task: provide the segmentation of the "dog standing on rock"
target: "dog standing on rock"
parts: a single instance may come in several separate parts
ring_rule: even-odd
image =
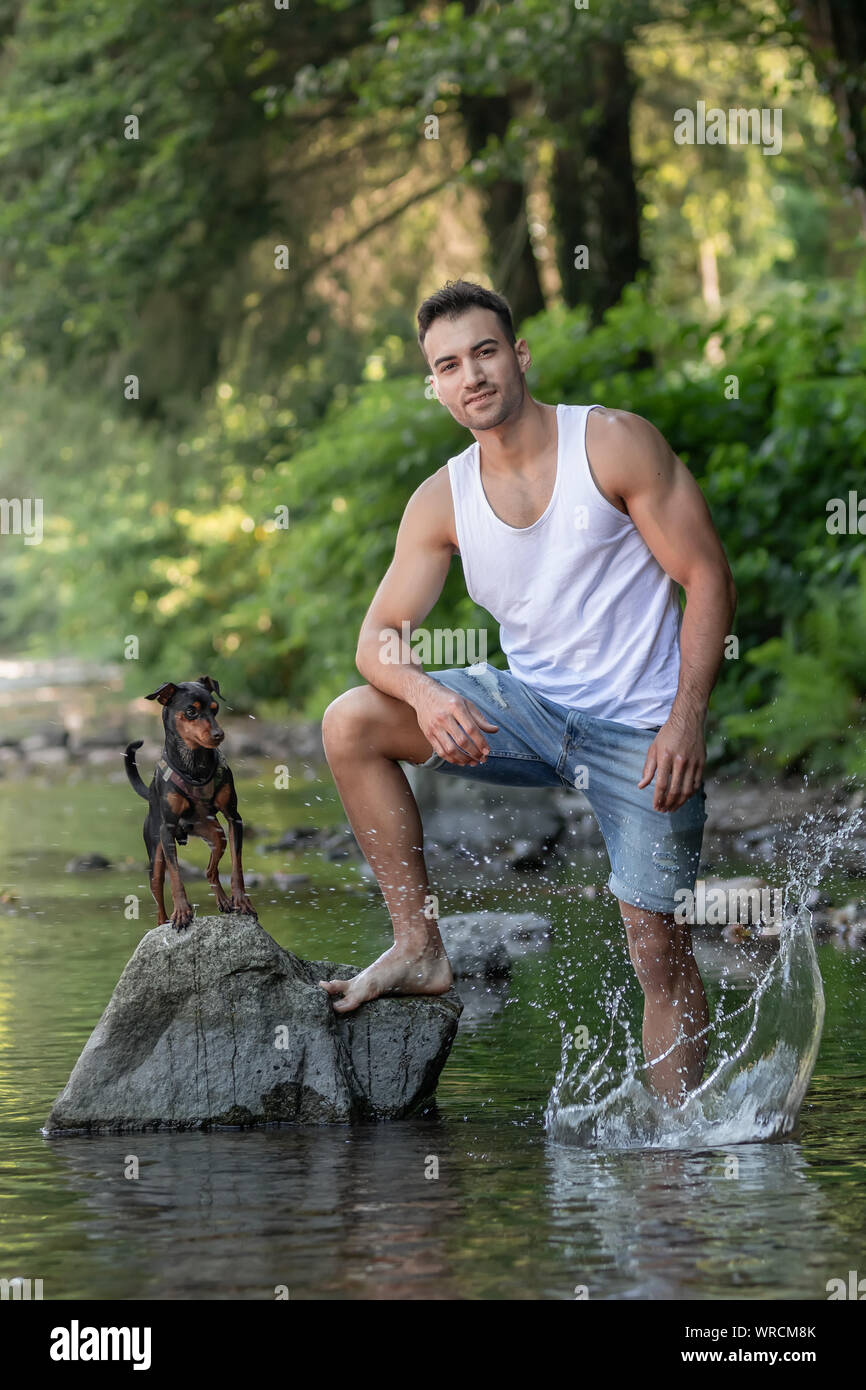
[[[219,911],[244,913],[258,917],[245,891],[242,866],[243,830],[232,773],[218,749],[226,734],[215,721],[219,707],[213,695],[220,696],[219,683],[205,674],[194,682],[165,683],[145,698],[161,702],[166,741],[149,788],[141,781],[134,754],[144,741],[133,742],[125,749],[125,766],[132,788],[150,804],[143,832],[149,859],[150,886],[158,911],[158,926],[169,922],[177,931],[188,926],[194,914],[180,876],[176,846],[187,843],[189,833],[199,836],[212,847],[206,877],[214,891]],[[219,811],[226,817],[232,865],[230,899],[219,881],[218,867],[226,847],[226,835],[216,816]],[[164,882],[167,866],[173,898],[173,913],[169,920],[164,902]]]

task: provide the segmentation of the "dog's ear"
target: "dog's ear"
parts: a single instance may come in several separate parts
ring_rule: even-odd
[[[157,699],[163,705],[168,704],[176,692],[178,688],[173,682],[166,682],[154,692],[144,697],[149,700]]]
[[[198,678],[198,683],[202,685],[207,689],[213,692],[218,696],[220,695],[220,689],[218,681],[212,678],[208,675],[203,675]]]

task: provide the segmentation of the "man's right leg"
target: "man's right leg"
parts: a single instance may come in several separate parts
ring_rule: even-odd
[[[423,830],[419,810],[400,761],[421,764],[431,757],[434,750],[420,729],[412,706],[369,685],[350,688],[325,710],[322,729],[326,757],[353,832],[378,881],[392,918],[395,945],[352,980],[323,982],[330,995],[344,995],[333,1003],[336,1011],[349,1012],[365,1001],[387,992],[405,994],[440,994],[451,988],[453,978],[435,917],[430,912],[430,891],[423,851]]]

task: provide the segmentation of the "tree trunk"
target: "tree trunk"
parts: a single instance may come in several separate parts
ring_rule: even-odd
[[[516,328],[526,318],[543,310],[545,303],[529,231],[526,207],[526,185],[521,179],[501,176],[480,189],[483,203],[483,215],[488,238],[488,259],[494,288],[509,300]],[[491,136],[503,144],[512,114],[511,101],[507,96],[478,96],[464,93],[460,99],[460,108],[471,158],[479,156]]]
[[[801,23],[817,75],[826,82],[835,107],[848,171],[848,179],[852,187],[862,223],[866,230],[866,9],[860,0],[788,0],[788,12],[792,19]]]
[[[508,299],[511,306],[516,332],[521,322],[544,309],[545,301],[529,230],[526,206],[526,186],[524,178],[500,176],[480,189],[485,226],[488,238],[488,263],[494,288]],[[471,159],[479,157],[492,136],[499,145],[504,144],[513,111],[511,98],[508,94],[491,96],[463,92],[459,104]],[[480,0],[463,0],[464,15],[469,16],[477,12]]]
[[[564,299],[569,306],[588,304],[592,323],[599,323],[605,311],[620,299],[623,289],[647,263],[640,255],[639,206],[630,146],[630,113],[635,84],[626,62],[624,44],[609,40],[596,40],[582,44],[568,60],[569,87],[548,94],[547,112],[559,131],[552,173],[551,194],[557,233],[557,259]],[[579,247],[587,247],[588,267],[581,269]]]

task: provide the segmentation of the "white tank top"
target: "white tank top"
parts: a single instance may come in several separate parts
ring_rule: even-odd
[[[500,642],[511,672],[531,688],[558,703],[603,718],[643,728],[656,728],[666,721],[677,690],[680,661],[679,637],[681,621],[678,587],[654,557],[632,520],[604,497],[590,474],[585,441],[589,406],[557,405],[558,451],[555,487],[545,512],[530,526],[517,529],[495,515],[482,488],[478,441],[448,461],[459,551],[468,594],[500,623]]]

